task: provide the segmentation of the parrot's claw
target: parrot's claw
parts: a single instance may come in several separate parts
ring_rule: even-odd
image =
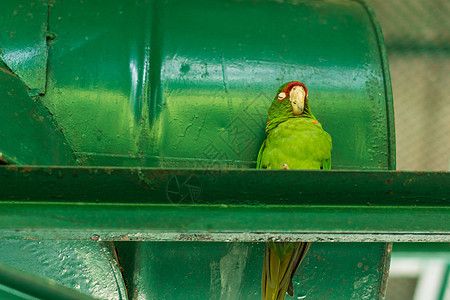
[[[282,166],[284,170],[289,170],[290,169],[289,166],[285,163],[283,163]]]

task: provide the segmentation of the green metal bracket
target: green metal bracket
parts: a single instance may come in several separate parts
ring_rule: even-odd
[[[0,192],[0,238],[42,239],[146,240],[211,241],[265,241],[269,240],[346,241],[450,241],[450,215],[448,187],[450,183],[450,173],[420,172],[345,171],[223,170],[195,170],[135,168],[25,167],[1,166],[0,179],[4,187]]]

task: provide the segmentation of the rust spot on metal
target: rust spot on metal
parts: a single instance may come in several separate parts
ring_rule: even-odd
[[[411,172],[417,175],[422,176],[427,174],[427,172],[421,171],[413,171],[415,172]]]
[[[391,195],[394,193],[390,190],[385,193]]]
[[[98,241],[100,238],[100,236],[96,234],[93,235],[89,238],[93,241]]]
[[[210,241],[212,240],[212,236],[211,235],[199,234],[181,234],[178,239],[178,240],[183,241]]]
[[[21,173],[29,173],[33,170],[36,169],[35,167],[27,166],[23,167],[22,167],[21,171],[23,172]]]
[[[413,178],[410,178],[404,182],[403,185],[404,186],[406,187],[407,185],[414,181]]]
[[[0,71],[7,74],[11,75],[15,75],[7,69],[5,68],[0,67]],[[13,89],[10,90],[13,91]]]
[[[393,180],[392,178],[387,180],[386,179],[386,184],[392,184]]]

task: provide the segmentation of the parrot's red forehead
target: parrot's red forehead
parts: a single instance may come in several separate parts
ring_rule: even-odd
[[[307,97],[308,91],[306,87],[303,83],[296,81],[292,81],[288,83],[287,83],[285,87],[283,88],[283,92],[287,93],[286,94],[290,92],[291,89],[295,86],[302,86],[304,89]]]

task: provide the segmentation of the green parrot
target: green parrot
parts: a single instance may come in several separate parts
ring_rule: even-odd
[[[278,89],[277,94],[269,109],[266,130],[266,137],[258,154],[257,169],[330,169],[332,144],[330,135],[322,129],[321,125],[312,113],[308,103],[308,92],[306,87],[302,82],[292,81],[283,85]],[[284,300],[287,293],[293,297],[293,288],[292,279],[297,269],[308,250],[311,243],[303,242],[268,242],[266,246],[263,269],[262,282],[262,300]]]

